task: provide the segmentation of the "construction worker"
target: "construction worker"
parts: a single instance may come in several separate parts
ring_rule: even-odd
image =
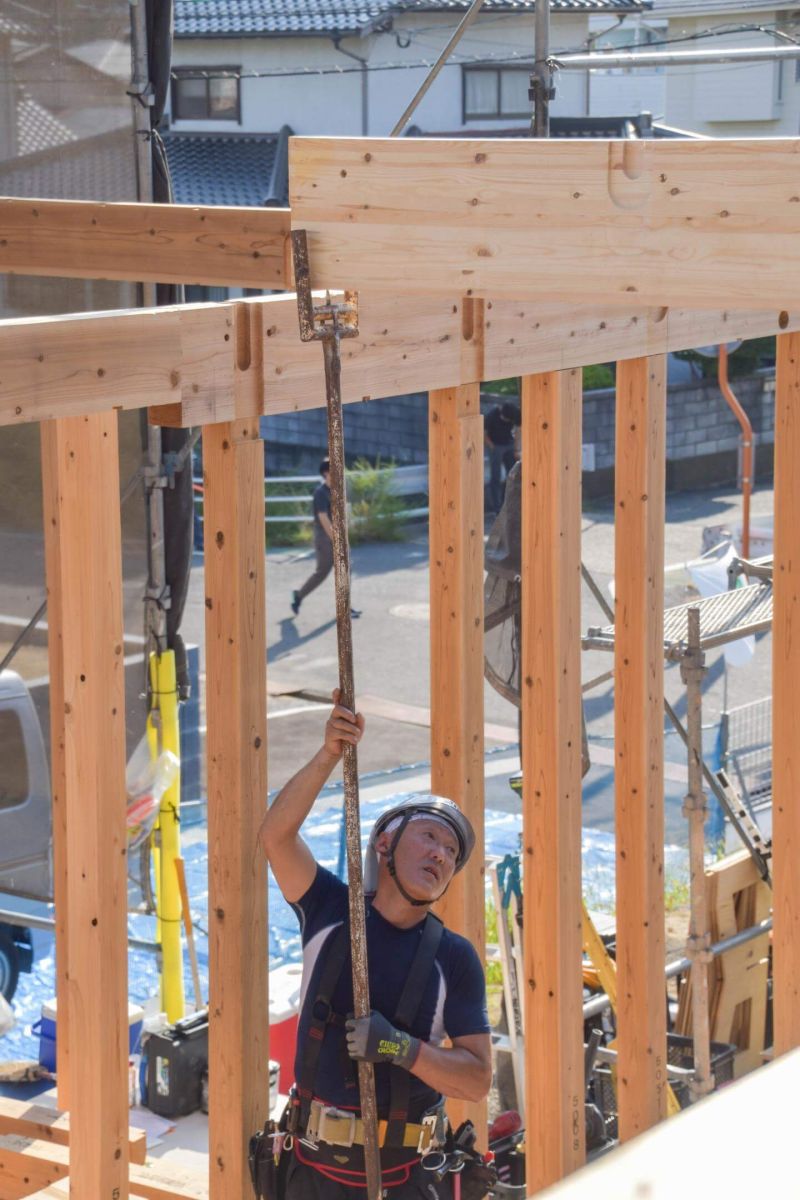
[[[428,911],[467,861],[475,843],[471,824],[451,800],[420,793],[389,809],[376,821],[366,853],[364,879],[371,1016],[354,1020],[347,885],[315,861],[299,832],[321,789],[342,756],[345,744],[357,745],[363,735],[364,719],[338,704],[338,691],[321,748],[282,790],[264,818],[259,837],[281,891],[299,915],[302,934],[304,965],[295,1072],[296,1085],[287,1114],[291,1158],[285,1166],[281,1194],[288,1200],[342,1200],[365,1192],[363,1137],[355,1059],[375,1063],[383,1187],[392,1200],[451,1197],[453,1177],[446,1171],[444,1096],[479,1101],[487,1095],[491,1081],[491,1053],[483,966],[471,943],[448,930]]]

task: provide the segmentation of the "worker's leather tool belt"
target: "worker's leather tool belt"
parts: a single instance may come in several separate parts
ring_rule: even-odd
[[[362,1120],[353,1113],[324,1105],[315,1099],[311,1103],[305,1133],[299,1136],[304,1143],[314,1147],[320,1142],[331,1145],[348,1147],[364,1145],[364,1133]],[[443,1144],[446,1136],[446,1121],[443,1104],[422,1117],[421,1123],[406,1123],[400,1145],[404,1148],[416,1150],[420,1155]],[[378,1124],[379,1146],[384,1147],[389,1123],[382,1119]]]

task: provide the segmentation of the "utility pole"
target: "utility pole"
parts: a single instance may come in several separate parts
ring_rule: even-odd
[[[550,0],[535,0],[534,52],[534,64],[529,97],[535,103],[532,122],[532,136],[542,138],[549,138],[549,105],[554,93],[552,85],[552,69],[549,61],[550,49]]]

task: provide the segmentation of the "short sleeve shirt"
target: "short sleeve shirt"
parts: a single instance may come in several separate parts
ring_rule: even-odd
[[[513,423],[507,421],[502,417],[500,406],[494,406],[485,418],[485,431],[493,446],[512,446],[514,438],[514,428]]]
[[[324,512],[330,519],[331,515],[331,493],[328,485],[323,482],[318,485],[313,494],[313,505],[314,523],[315,527],[320,527],[319,514]]]
[[[484,972],[476,951],[466,939],[444,929],[431,974],[425,985],[410,1033],[427,1042],[439,1044],[445,1039],[489,1032]],[[320,865],[308,892],[293,906],[300,920],[304,961],[296,1063],[296,1078],[299,1071],[325,955],[348,912],[348,886]],[[391,1020],[417,951],[424,921],[409,929],[399,929],[368,905],[366,926],[371,1007]],[[327,1025],[313,1084],[314,1096],[325,1103],[346,1109],[359,1106],[355,1065],[347,1056],[344,1029],[335,1023]],[[334,1012],[346,1017],[354,1010],[349,954],[331,1000]],[[439,1095],[411,1072],[410,1121],[414,1121],[439,1099]],[[391,1067],[379,1064],[375,1070],[378,1107],[381,1118],[388,1114]]]

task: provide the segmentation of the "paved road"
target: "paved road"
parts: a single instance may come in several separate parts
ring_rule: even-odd
[[[362,773],[424,762],[429,758],[429,731],[422,721],[429,702],[428,590],[429,586],[427,530],[415,525],[407,543],[354,547],[353,603],[364,613],[354,624],[356,694],[385,702],[372,705],[359,759]],[[317,706],[336,684],[337,665],[332,578],[307,599],[297,619],[290,612],[290,597],[313,568],[311,551],[281,549],[267,554],[268,667],[271,685],[305,693],[305,697],[271,695],[269,705],[269,787],[279,787],[317,746],[325,713]],[[681,493],[668,498],[664,562],[671,565],[697,556],[701,549],[703,528],[736,524],[740,502],[737,493]],[[586,821],[604,828],[611,827],[610,776],[613,748],[613,686],[607,683],[587,696],[586,713],[594,763],[585,800]],[[613,575],[614,533],[612,504],[588,506],[583,515],[583,559],[607,594]],[[767,695],[771,685],[769,635],[761,638],[749,666],[727,670],[728,705]],[[513,741],[504,734],[516,726],[516,710],[486,686],[486,719],[496,736],[486,742],[496,764],[499,748]],[[716,723],[723,706],[725,683],[722,654],[709,654],[709,673],[704,701],[704,723]],[[675,761],[668,784],[673,801],[668,817],[668,833],[683,840],[684,823],[679,812],[683,776],[677,738],[668,737],[668,756]],[[201,640],[204,613],[202,558],[197,558],[184,624],[185,636]],[[666,695],[680,713],[685,711],[685,697],[677,666],[666,671]],[[587,681],[610,667],[609,655],[595,651],[583,653],[583,678]],[[503,775],[487,780],[487,794],[492,805],[514,804]],[[605,623],[594,598],[584,588],[582,626]],[[772,490],[764,487],[753,498],[754,519],[772,512]],[[407,720],[396,722],[383,715],[388,701],[408,706]],[[683,584],[669,587],[668,603],[680,603],[692,597]]]

